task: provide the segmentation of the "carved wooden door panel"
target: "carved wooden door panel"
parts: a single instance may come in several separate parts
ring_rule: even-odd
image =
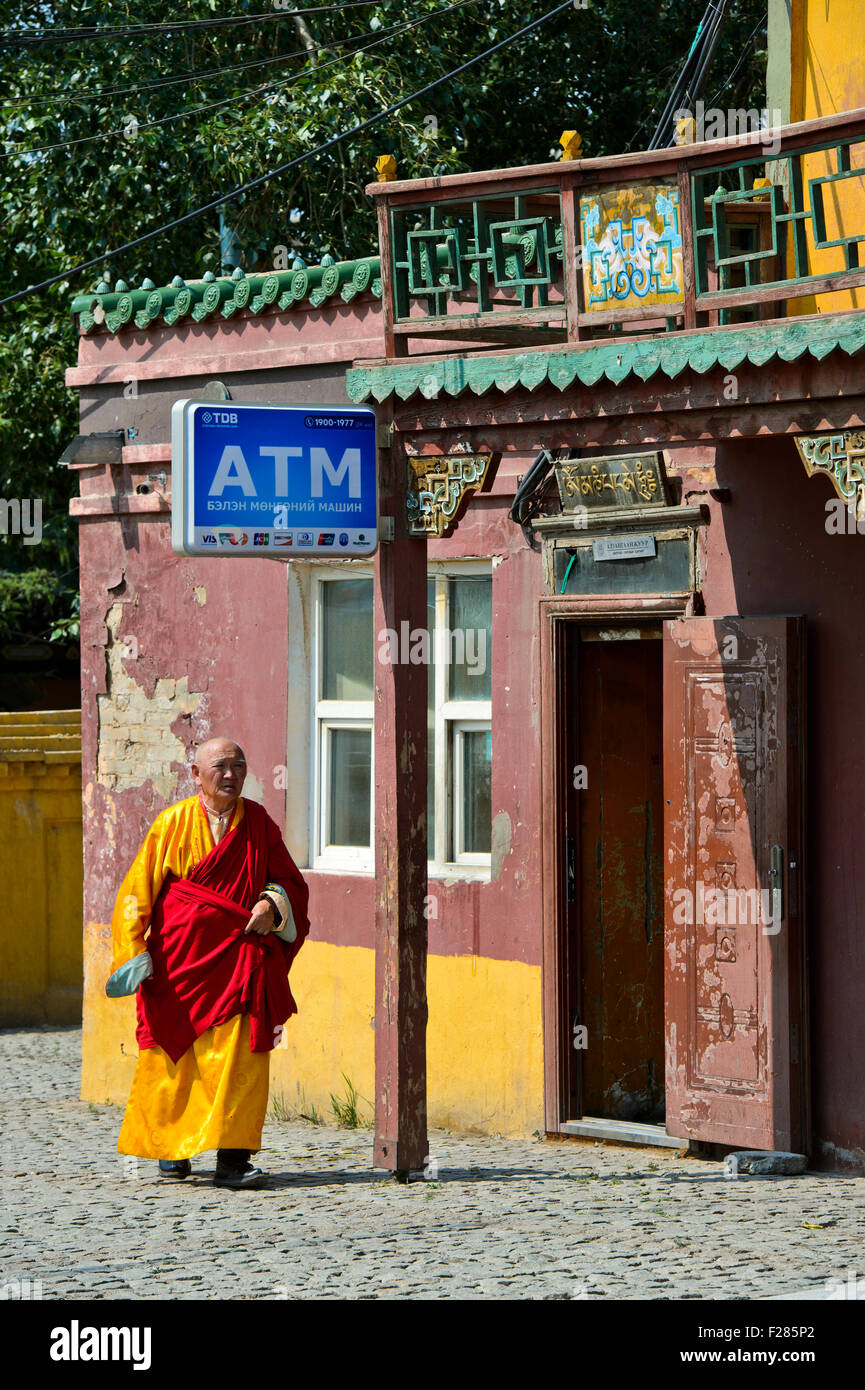
[[[804,699],[804,618],[686,618],[664,624],[664,692],[666,1128],[673,1135],[741,1147],[806,1151],[809,1141],[807,1063],[807,1015],[803,909]]]

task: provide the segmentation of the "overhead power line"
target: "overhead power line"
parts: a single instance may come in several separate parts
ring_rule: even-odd
[[[291,86],[309,76],[318,75],[344,63],[357,54],[364,53],[400,33],[405,33],[433,19],[438,18],[470,4],[476,4],[479,0],[457,0],[453,4],[412,20],[404,21],[380,33],[368,43],[321,65],[309,66],[290,77],[266,83],[243,92],[188,108],[176,113],[149,121],[135,122],[132,133],[128,124],[110,130],[38,147],[21,147],[14,144],[1,155],[0,159],[27,156],[33,157],[64,148],[71,148],[120,136],[128,138],[137,137],[138,132],[161,127],[192,116],[242,102],[258,95]],[[308,59],[308,53],[287,55]]]
[[[0,307],[10,304],[100,265],[221,206],[357,135],[445,83],[458,77],[464,72],[528,34],[566,10],[573,10],[573,0],[564,2],[464,63],[353,127],[334,136],[313,150],[305,152],[250,181],[244,183],[197,208],[116,248],[104,252],[43,281],[0,299]]]
[[[718,99],[728,88],[751,51],[756,36],[760,30],[765,28],[767,18],[763,17],[754,28],[746,41],[742,52],[736,65],[724,81],[718,91],[706,105],[714,107]]]
[[[79,42],[92,39],[128,37],[150,34],[159,34],[244,25],[324,13],[340,12],[350,8],[371,8],[381,0],[343,0],[340,4],[327,4],[294,9],[276,9],[256,14],[218,17],[202,20],[181,20],[148,24],[117,26],[99,26],[34,30],[7,30],[0,32],[0,42],[21,46],[29,46],[41,43]]]
[[[678,111],[692,110],[702,88],[711,63],[730,4],[732,0],[710,0],[684,64],[648,147],[650,150],[665,147],[674,143],[675,135],[674,117]]]
[[[680,93],[687,100],[682,89],[684,76],[693,54],[703,34],[714,5],[710,4],[709,9],[702,19],[692,46],[677,79],[673,96],[667,99],[665,106],[665,114],[670,120],[677,109],[687,109],[680,104],[676,106],[675,101],[676,95]],[[734,68],[724,80],[722,85],[708,103],[706,107],[714,107],[719,98],[727,89],[750,53],[755,37],[767,24],[764,16],[752,30],[746,41],[742,52]],[[657,113],[657,101],[637,128],[626,148],[626,153],[632,149],[639,135]],[[671,65],[661,73],[662,79],[675,65]],[[709,71],[707,66],[703,76]],[[657,147],[653,143],[649,148]],[[658,133],[656,129],[655,139]],[[667,128],[669,134],[669,124]]]
[[[134,84],[93,90],[85,89],[74,91],[60,88],[46,96],[14,98],[0,103],[9,106],[28,107],[47,104],[79,104],[117,96],[140,95],[183,83],[192,84],[263,66],[270,66],[296,59],[307,60],[309,51],[305,50],[258,59],[223,67],[166,76],[145,84]],[[362,32],[328,43],[317,43],[316,53],[328,52],[370,38],[370,32]],[[400,31],[408,21],[401,20],[385,29],[371,31],[377,40]],[[461,0],[465,4],[477,4],[482,0]],[[441,13],[447,13],[452,6],[448,9],[442,8]]]

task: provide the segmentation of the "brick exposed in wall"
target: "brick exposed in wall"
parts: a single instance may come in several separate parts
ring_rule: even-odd
[[[195,713],[201,699],[201,692],[189,692],[187,676],[177,679],[162,677],[156,681],[153,697],[149,697],[131,676],[123,661],[128,652],[127,643],[118,636],[124,615],[124,603],[114,603],[105,617],[109,636],[106,651],[107,692],[97,696],[98,714],[97,782],[115,791],[139,787],[149,779],[157,791],[169,802],[175,795],[178,765],[187,763],[187,750],[181,739],[172,732],[172,726],[180,716]]]

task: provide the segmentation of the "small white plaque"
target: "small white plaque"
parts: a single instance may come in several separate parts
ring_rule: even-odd
[[[656,541],[654,535],[631,535],[629,536],[603,537],[593,541],[593,557],[595,561],[601,561],[623,559],[652,558],[656,556]]]

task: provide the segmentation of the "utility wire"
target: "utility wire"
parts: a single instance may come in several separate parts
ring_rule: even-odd
[[[135,122],[131,128],[128,116],[125,125],[118,128],[39,147],[21,147],[15,144],[0,155],[0,159],[22,156],[35,156],[62,149],[75,147],[119,136],[134,139],[139,132],[174,123],[187,117],[245,101],[256,95],[290,86],[310,75],[317,75],[377,46],[396,33],[404,33],[434,18],[445,15],[477,0],[456,0],[455,4],[432,12],[415,20],[404,21],[390,30],[385,31],[368,43],[319,66],[308,66],[291,77],[267,83],[222,99],[192,107],[177,113],[145,122]],[[309,56],[305,53],[290,55],[294,57]]]
[[[730,4],[730,0],[710,0],[678,79],[671,93],[648,147],[651,150],[661,148],[672,143],[675,137],[673,118],[677,111],[689,109],[698,96],[711,63]]]
[[[767,20],[761,19],[747,39],[742,53],[736,65],[707,105],[714,107],[719,97],[727,90],[743,63],[749,55],[755,37],[760,30],[764,28]]]
[[[765,25],[765,19],[761,19],[752,31],[745,43],[743,51],[737,63],[717,92],[706,105],[713,108],[718,99],[730,85],[751,50],[755,36]],[[656,113],[657,105],[657,100],[649,113],[640,124],[626,147],[626,152],[631,150],[638,136]],[[700,37],[706,20],[705,15],[685,62],[685,66],[690,59],[697,41]],[[676,83],[678,87],[682,79],[682,73]],[[668,98],[667,110],[671,104]]]
[[[39,43],[79,42],[83,40],[167,33],[244,25],[324,13],[341,12],[350,8],[373,7],[381,0],[342,0],[341,4],[327,4],[294,9],[278,9],[256,14],[218,17],[204,20],[180,21],[112,27],[108,26],[34,30],[0,30],[0,43],[8,43],[26,47]]]
[[[661,98],[656,98],[648,114],[639,125],[625,148],[625,153],[630,152],[638,136],[641,132],[655,115],[657,110],[658,100]],[[675,70],[676,62],[673,62],[662,69],[658,76],[659,80],[663,81]]]
[[[104,252],[63,272],[0,300],[0,307],[16,302],[32,294],[57,284],[120,255],[217,208],[353,137],[445,83],[454,79],[475,65],[541,26],[549,20],[573,7],[572,0],[565,1],[509,36],[452,70],[353,127],[334,136],[313,150],[304,153],[256,178],[241,185],[197,208],[116,248]]]
[[[109,97],[133,94],[137,95],[183,83],[194,83],[257,67],[276,64],[298,58],[307,59],[309,54],[304,50],[246,62],[220,68],[215,68],[165,77],[143,85],[135,84],[91,91],[69,92],[69,89],[58,89],[48,96],[32,98],[27,97],[11,99],[0,103],[10,106],[23,106],[30,107],[51,102],[58,104],[79,104],[85,101],[94,101]],[[368,33],[359,33],[331,43],[315,45],[317,53],[328,52],[369,37]],[[407,21],[400,21],[383,30],[373,31],[377,38],[382,38],[403,29]],[[478,4],[481,0],[461,0],[465,4]],[[442,7],[441,13],[449,12]]]

